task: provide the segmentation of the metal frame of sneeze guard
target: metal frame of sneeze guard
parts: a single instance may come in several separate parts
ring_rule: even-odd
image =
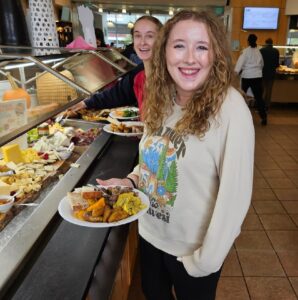
[[[85,88],[60,73],[56,68],[71,60],[74,57],[90,53],[91,54],[99,58],[113,67],[122,73],[114,78],[116,79],[128,72],[110,59],[104,56],[100,51],[106,50],[113,51],[109,49],[98,48],[99,51],[91,50],[72,49],[60,48],[47,48],[50,49],[55,50],[55,54],[61,55],[62,60],[59,61],[50,67],[47,65],[42,57],[35,57],[30,54],[25,54],[26,51],[40,48],[38,47],[13,47],[14,50],[21,52],[19,53],[7,53],[12,47],[0,45],[0,67],[4,65],[9,60],[13,61],[18,59],[27,60],[29,64],[35,64],[41,68],[42,72],[27,80],[23,78],[24,82],[15,78],[14,78],[17,83],[23,86],[33,81],[46,72],[47,72],[60,79],[86,96],[81,96],[48,113],[43,115],[19,129],[15,130],[1,138],[0,146],[5,144],[11,141],[15,138],[25,133],[32,128],[37,126],[51,117],[51,116],[56,115],[69,108],[82,100],[86,97],[89,97],[96,92]],[[71,54],[71,56],[62,57],[64,53]],[[5,76],[5,72],[0,69],[0,73]],[[6,52],[1,54],[1,49],[6,50]],[[123,56],[119,53],[120,58],[126,58]],[[110,83],[110,81],[105,83],[106,85]],[[51,57],[51,55],[47,55],[47,57]],[[133,66],[135,65],[129,61]]]

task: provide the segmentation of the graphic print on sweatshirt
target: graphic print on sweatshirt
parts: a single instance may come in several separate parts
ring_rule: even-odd
[[[178,160],[185,156],[186,148],[182,135],[178,135],[172,128],[164,127],[152,136],[146,138],[142,148],[139,161],[140,167],[139,188],[149,196],[150,202],[150,207],[147,212],[151,216],[168,223],[170,222],[171,209],[172,209],[175,203],[178,183],[177,180],[178,175],[177,166]]]

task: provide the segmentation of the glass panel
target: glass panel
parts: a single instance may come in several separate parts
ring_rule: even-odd
[[[143,13],[135,13],[125,14],[117,13],[119,14],[102,13],[102,27],[105,34],[105,39],[108,44],[119,49],[124,49],[126,45],[130,44],[132,42],[131,37],[131,27],[135,22],[138,18],[144,15]],[[148,10],[145,14],[150,14],[155,17],[159,19],[163,24],[171,17],[167,12],[167,14],[154,12]],[[141,10],[145,13],[145,8]]]
[[[43,70],[40,66],[26,58],[21,59],[17,57],[15,58],[1,57],[0,66],[0,133],[1,141],[7,135],[17,130],[21,130],[22,127],[60,109],[65,105],[74,100],[85,95],[80,91],[74,87],[64,82],[49,72]],[[48,66],[52,66],[61,60],[61,58],[42,60]],[[61,73],[70,79],[74,76],[69,72],[65,71]]]
[[[98,56],[92,53],[85,52],[71,58],[60,65],[56,69],[57,71],[62,72],[66,71],[71,73],[73,77],[73,81],[82,87],[89,91],[93,93],[102,88],[113,81],[119,76],[124,73],[115,67]]]
[[[52,55],[45,57],[33,57],[24,55],[6,54],[0,54],[0,147],[15,136],[25,132],[36,125],[64,110],[95,92],[107,86],[123,74],[124,69],[117,67],[117,59],[123,57],[116,52],[108,51],[106,53],[113,53],[102,58],[95,53],[84,51],[86,52],[69,52],[65,54]],[[108,60],[108,56],[114,61],[115,65]],[[131,66],[128,62],[126,66]]]
[[[123,69],[127,70],[125,71],[129,71],[132,69],[136,66],[134,63],[127,59],[117,51],[113,49],[106,48],[102,48],[99,53],[103,55],[111,61],[116,64]]]

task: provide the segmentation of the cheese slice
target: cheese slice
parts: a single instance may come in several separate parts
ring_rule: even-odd
[[[11,195],[9,194],[13,191],[17,191],[18,190],[18,186],[14,185],[9,185],[7,186],[0,186],[0,194],[3,195]]]
[[[21,150],[18,144],[10,144],[12,145],[7,145],[2,147],[2,151],[4,160],[5,162],[9,162],[11,161],[17,164],[22,162],[24,161],[22,155]]]

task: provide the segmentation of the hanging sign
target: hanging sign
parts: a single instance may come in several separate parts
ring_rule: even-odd
[[[92,10],[87,7],[86,7],[83,5],[79,6],[78,5],[78,10],[79,20],[81,24],[84,36],[85,41],[89,44],[96,48],[96,40],[94,28],[94,18]]]

